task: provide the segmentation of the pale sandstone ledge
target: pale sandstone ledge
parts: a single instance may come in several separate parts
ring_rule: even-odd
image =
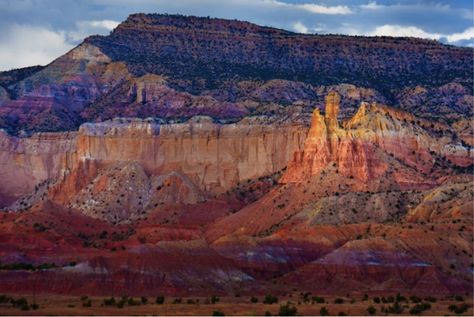
[[[151,119],[119,118],[99,123],[85,123],[80,126],[78,135],[82,136],[95,137],[153,137],[157,136],[164,137],[194,137],[198,136],[219,137],[234,137],[238,135],[243,137],[248,136],[258,136],[264,133],[270,133],[276,130],[300,128],[300,129],[307,130],[303,125],[283,124],[274,123],[270,124],[261,123],[258,121],[246,118],[236,123],[224,124],[214,123],[210,117],[204,116],[196,116],[183,123],[163,123],[159,120]]]

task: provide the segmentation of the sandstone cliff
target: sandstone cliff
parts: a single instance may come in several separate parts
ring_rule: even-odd
[[[83,188],[97,177],[101,171],[118,166],[123,162],[136,162],[146,175],[172,175],[177,172],[180,176],[179,183],[186,184],[212,197],[228,191],[244,180],[253,179],[272,174],[285,168],[293,152],[301,148],[308,130],[302,126],[283,125],[279,126],[242,123],[224,125],[214,124],[209,118],[196,118],[184,124],[161,125],[153,121],[123,119],[97,124],[84,124],[77,133],[46,133],[36,134],[29,138],[15,138],[2,133],[0,154],[3,162],[0,190],[5,205],[22,196],[28,194],[32,201],[25,200],[23,207],[30,206],[34,201],[35,193],[41,188],[40,183],[47,181],[57,183],[49,191],[49,198],[67,205]],[[159,201],[170,201],[164,196]]]
[[[11,203],[20,197],[35,190],[36,185],[46,180],[55,180],[65,176],[73,165],[76,158],[74,149],[76,145],[76,133],[38,133],[29,138],[19,138],[10,136],[4,131],[0,130],[0,206],[5,206]]]

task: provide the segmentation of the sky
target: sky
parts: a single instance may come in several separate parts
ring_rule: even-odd
[[[250,21],[256,24],[275,27],[301,33],[320,34],[329,34],[407,36],[435,39],[447,44],[474,47],[474,12],[472,0],[441,0],[437,1],[425,0],[300,0],[0,0],[0,70],[7,70],[26,66],[47,64],[79,44],[85,37],[95,34],[106,35],[130,14],[139,12],[150,13],[162,13],[217,17]]]

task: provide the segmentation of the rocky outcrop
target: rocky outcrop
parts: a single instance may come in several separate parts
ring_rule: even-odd
[[[10,99],[9,96],[8,92],[2,87],[0,85],[0,105],[2,105],[2,104]]]
[[[155,117],[165,118],[168,122],[175,121],[182,121],[194,116],[201,115],[211,116],[216,119],[237,121],[250,113],[244,104],[217,100],[213,97],[208,95],[195,95],[172,88],[166,77],[152,74],[146,74],[146,75],[122,81],[119,87],[102,98],[90,104],[80,115],[87,121],[102,121],[119,117],[138,117],[142,118]]]
[[[399,221],[407,212],[421,201],[421,194],[415,191],[406,192],[400,191],[391,191],[374,193],[366,192],[352,192],[342,195],[336,195],[325,197],[310,203],[300,212],[293,219],[306,222],[310,226],[316,226],[320,224],[326,224],[339,225],[339,224],[372,222],[381,223],[386,222]]]
[[[49,192],[49,197],[54,200],[66,204],[80,191],[97,177],[101,169],[111,168],[121,162],[136,162],[147,176],[154,175],[166,177],[156,182],[173,179],[185,191],[195,187],[201,191],[213,196],[226,192],[242,181],[272,174],[284,168],[295,150],[301,149],[307,132],[306,127],[286,125],[282,126],[261,125],[242,122],[235,124],[224,125],[214,124],[209,118],[195,118],[184,124],[161,125],[153,120],[118,119],[110,122],[82,125],[78,133],[40,133],[28,138],[11,137],[4,132],[0,135],[0,154],[2,161],[0,184],[0,192],[4,206],[24,195],[38,191],[36,185],[47,180],[58,183]],[[169,193],[158,199],[158,203],[176,198],[180,201],[189,202],[200,200],[200,195],[191,194],[192,198],[173,196]]]
[[[407,215],[407,221],[435,221],[439,220],[452,221],[458,221],[471,219],[474,195],[472,188],[472,178],[470,179],[466,177],[465,179],[455,180],[442,185],[424,193],[423,197],[420,203],[412,208]]]
[[[367,182],[388,173],[403,187],[422,185],[424,181],[419,182],[421,178],[429,179],[439,158],[446,160],[457,166],[465,167],[471,165],[474,159],[472,148],[452,141],[454,132],[445,126],[432,124],[426,128],[428,124],[407,113],[378,104],[362,104],[357,113],[340,128],[337,119],[339,108],[339,96],[333,92],[326,97],[326,113],[324,118],[317,109],[313,114],[311,128],[306,139],[304,150],[295,154],[288,171],[282,179],[282,183],[297,182],[318,175],[330,164],[334,164],[340,173]],[[391,171],[389,168],[392,163],[405,165],[405,167]],[[407,169],[415,169],[411,174],[413,180],[407,179]]]
[[[374,178],[382,174],[388,169],[388,165],[378,157],[373,145],[360,139],[354,138],[345,130],[339,127],[337,116],[339,112],[340,97],[337,93],[333,92],[326,97],[325,117],[321,115],[318,109],[313,113],[310,131],[305,142],[305,147],[303,151],[295,153],[293,162],[289,165],[289,170],[284,176],[281,181],[283,183],[300,181],[313,175],[318,175],[330,162],[334,162],[342,174],[355,177],[366,182],[370,178]]]
[[[148,176],[139,163],[122,161],[100,170],[95,178],[78,192],[72,194],[68,207],[78,210],[88,216],[105,220],[112,223],[122,223],[144,218],[148,211],[161,205],[166,204],[170,205],[195,204],[205,199],[205,195],[185,176],[175,172],[164,175],[154,176]]]

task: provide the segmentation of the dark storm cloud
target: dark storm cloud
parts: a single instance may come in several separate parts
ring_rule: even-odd
[[[65,0],[0,0],[0,69],[7,69],[35,64],[45,64],[78,44],[87,36],[93,34],[106,34],[129,14],[139,12],[174,13],[245,20],[259,24],[307,33],[335,33],[369,35],[412,36],[437,39],[446,43],[468,46],[472,46],[474,38],[473,15],[472,1],[432,1],[424,0],[412,1],[328,0],[324,1],[306,0],[161,0],[85,0],[81,1]]]

